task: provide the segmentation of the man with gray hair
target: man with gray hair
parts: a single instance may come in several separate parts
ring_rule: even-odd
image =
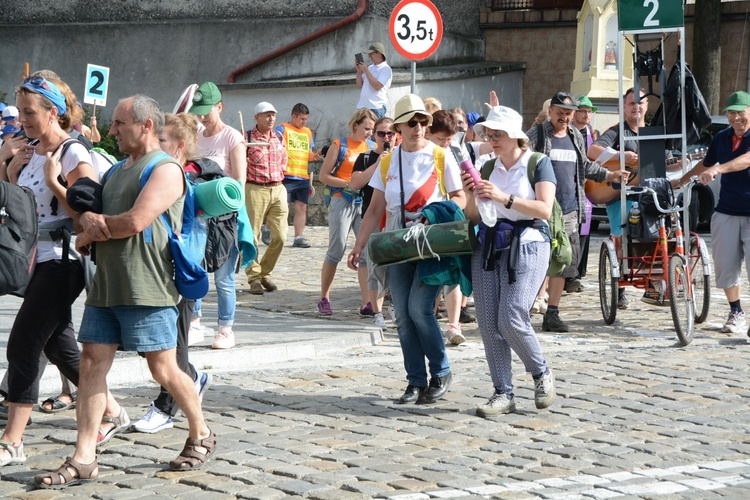
[[[56,471],[36,475],[35,487],[59,489],[96,480],[99,473],[95,447],[130,426],[124,411],[117,417],[103,417],[107,389],[106,378],[118,347],[144,353],[153,378],[172,394],[189,421],[189,436],[182,452],[170,465],[171,470],[193,470],[201,467],[214,452],[216,445],[215,435],[206,425],[193,380],[178,367],[176,357],[177,324],[179,295],[174,282],[174,269],[167,228],[159,221],[161,214],[165,214],[175,232],[180,232],[186,183],[182,168],[159,148],[159,138],[164,126],[164,113],[153,99],[140,95],[122,99],[115,109],[110,134],[116,137],[120,150],[129,157],[104,178],[102,194],[102,215],[86,211],[77,218],[78,232],[76,247],[81,253],[88,254],[91,243],[96,242],[97,273],[87,299],[78,340],[84,345],[80,366],[80,380],[77,404],[78,433],[75,453]],[[150,167],[154,167],[145,185],[141,189],[141,175]]]

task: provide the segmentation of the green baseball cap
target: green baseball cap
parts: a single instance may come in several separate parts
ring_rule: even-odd
[[[727,105],[722,112],[731,111],[742,111],[750,107],[750,96],[747,92],[741,91],[737,91],[729,96],[727,101]]]
[[[582,107],[586,107],[591,108],[593,112],[595,112],[599,109],[597,107],[593,105],[591,101],[586,95],[581,95],[583,96],[579,96],[576,103],[579,108]]]
[[[222,96],[217,86],[211,82],[205,82],[199,86],[194,95],[192,108],[190,108],[190,112],[198,116],[204,116],[208,114],[214,106],[222,101]]]

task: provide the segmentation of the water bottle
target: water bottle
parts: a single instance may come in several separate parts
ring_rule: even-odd
[[[494,227],[497,221],[497,212],[494,202],[488,198],[480,197],[475,194],[481,219],[484,224],[489,227]],[[461,162],[460,167],[462,171],[470,174],[475,185],[479,185],[482,180],[480,175],[470,160],[467,159]]]
[[[639,223],[641,219],[641,215],[639,207],[638,202],[634,202],[630,209],[629,216],[628,220],[630,224],[635,226]]]

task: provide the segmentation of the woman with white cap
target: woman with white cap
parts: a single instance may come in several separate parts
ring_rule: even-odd
[[[402,143],[380,163],[369,184],[374,188],[373,197],[363,222],[354,248],[348,258],[349,267],[356,270],[360,255],[385,212],[387,231],[401,228],[419,219],[422,208],[431,203],[449,198],[461,208],[465,206],[465,194],[462,189],[459,167],[453,156],[425,138],[425,134],[432,121],[432,116],[426,111],[422,100],[417,95],[407,94],[395,104],[395,118],[390,130],[402,134]],[[444,397],[450,385],[452,377],[440,326],[433,312],[435,301],[441,289],[440,285],[427,285],[421,281],[417,272],[417,263],[390,265],[387,269],[388,283],[392,296],[397,328],[407,376],[408,385],[399,403],[432,402]],[[428,363],[430,378],[428,384],[428,371],[425,365],[425,357]],[[444,165],[442,169],[437,168],[439,161]]]
[[[550,406],[555,397],[554,379],[543,356],[530,319],[530,310],[545,277],[550,255],[550,241],[547,221],[550,217],[555,198],[556,180],[550,159],[542,155],[532,158],[532,153],[527,147],[528,138],[522,130],[522,118],[515,110],[502,106],[494,106],[485,121],[474,126],[474,131],[490,143],[497,158],[486,163],[482,169],[482,180],[476,185],[469,174],[462,175],[465,189],[469,194],[465,213],[468,218],[479,225],[481,246],[472,257],[472,279],[478,323],[495,391],[486,403],[477,408],[477,416],[489,417],[515,411],[510,352],[515,351],[535,380],[535,405],[540,409]],[[489,198],[494,202],[499,222],[491,229],[481,222],[475,196]],[[533,184],[529,181],[528,165],[536,159]],[[512,235],[510,241],[502,241],[504,236]]]

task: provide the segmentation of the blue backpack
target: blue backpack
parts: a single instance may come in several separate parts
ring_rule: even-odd
[[[182,219],[182,227],[179,236],[174,233],[165,213],[160,214],[160,218],[168,232],[170,248],[174,262],[175,278],[175,284],[181,295],[187,299],[196,300],[205,296],[209,289],[209,281],[208,274],[202,264],[207,237],[205,228],[198,215],[198,207],[195,195],[194,184],[186,177],[186,189]],[[171,157],[163,152],[154,157],[144,169],[140,178],[140,187],[143,189],[157,163]],[[146,243],[152,243],[152,225],[144,229],[144,239]],[[104,180],[108,180],[112,173],[124,164],[125,159],[115,165],[105,173]]]
[[[340,193],[343,197],[349,201],[353,201],[361,203],[361,192],[337,187],[332,187],[325,185],[323,191],[323,196],[324,206],[328,209],[332,196],[336,193]],[[339,138],[340,142],[338,154],[336,163],[331,171],[331,175],[335,176],[346,156],[348,152],[348,143],[346,135]],[[376,145],[374,142],[369,139],[366,141],[370,150],[375,149]]]

